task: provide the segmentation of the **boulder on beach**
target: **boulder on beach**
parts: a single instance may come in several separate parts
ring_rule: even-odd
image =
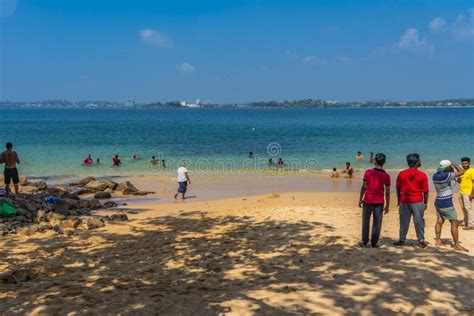
[[[108,184],[106,183],[107,182],[94,180],[90,182],[85,185],[85,188],[96,191],[103,191],[107,189],[108,188]]]
[[[91,182],[97,180],[93,177],[87,177],[85,178],[84,178],[75,183],[71,183],[72,186],[77,186],[82,187],[86,185]]]
[[[130,181],[126,181],[124,182],[120,182],[116,188],[117,191],[120,191],[125,194],[130,194],[133,192],[137,192],[140,190],[134,186]]]
[[[88,218],[86,223],[87,229],[94,229],[102,227],[106,226],[105,225],[104,221],[100,218],[96,217],[91,217],[89,218]]]
[[[94,198],[97,199],[108,199],[112,198],[112,197],[111,193],[107,192],[98,192],[94,194]]]

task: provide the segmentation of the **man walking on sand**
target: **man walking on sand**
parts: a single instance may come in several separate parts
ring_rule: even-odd
[[[470,167],[470,158],[466,157],[461,158],[462,167],[464,170],[464,174],[462,178],[458,178],[459,186],[459,197],[464,216],[464,230],[474,230],[474,211],[473,207],[474,193],[474,168]]]
[[[375,168],[366,171],[363,178],[363,182],[360,193],[359,206],[363,208],[362,219],[362,240],[358,245],[362,247],[367,247],[369,240],[370,218],[373,213],[373,220],[371,242],[372,247],[377,248],[381,230],[383,215],[389,213],[390,195],[390,188],[391,182],[390,177],[383,168],[387,157],[382,153],[375,154],[374,160]]]
[[[5,163],[4,176],[5,189],[8,196],[10,189],[10,184],[13,180],[15,195],[17,195],[19,190],[19,177],[18,173],[17,166],[20,162],[18,155],[14,150],[13,152],[13,146],[11,142],[6,143],[6,150],[2,154],[2,159]]]
[[[437,193],[435,203],[437,215],[437,220],[435,228],[436,238],[436,246],[438,247],[442,246],[441,237],[442,226],[446,220],[449,220],[451,225],[451,232],[454,242],[453,248],[460,251],[468,251],[467,249],[461,246],[459,242],[458,223],[456,211],[453,204],[453,200],[452,181],[464,174],[464,169],[448,160],[443,160],[433,177],[433,182]]]
[[[393,244],[396,246],[403,246],[405,243],[412,215],[413,215],[415,228],[419,246],[421,248],[425,248],[427,245],[425,241],[424,234],[425,223],[424,220],[424,213],[427,207],[429,190],[428,183],[428,179],[425,173],[418,170],[421,165],[421,161],[419,156],[416,152],[407,156],[407,163],[409,168],[402,171],[399,174],[396,181],[396,190],[399,209],[400,223],[399,240]]]
[[[181,163],[180,166],[177,171],[178,175],[178,185],[179,183],[178,191],[173,198],[177,199],[179,194],[182,194],[182,198],[184,201],[185,197],[185,194],[187,190],[187,186],[191,184],[191,180],[190,180],[187,168],[186,168],[184,163]]]

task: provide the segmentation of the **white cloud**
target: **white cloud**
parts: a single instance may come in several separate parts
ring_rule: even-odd
[[[179,72],[184,73],[191,73],[195,71],[196,69],[197,68],[193,65],[187,62],[184,62],[176,66],[176,68]]]
[[[404,51],[422,53],[431,53],[434,49],[434,45],[425,37],[420,37],[418,30],[414,28],[408,28],[405,32],[400,38],[400,40],[393,45],[399,50]]]
[[[315,55],[305,55],[301,56],[289,50],[285,50],[285,54],[289,59],[293,59],[303,63],[306,64],[320,65],[333,64],[347,64],[352,62],[352,59],[346,56],[328,57],[329,58],[324,57],[320,57]]]
[[[169,48],[174,46],[173,40],[167,35],[164,33],[155,30],[149,29],[142,29],[139,33],[140,39],[145,43],[149,45],[160,47]]]
[[[463,40],[470,39],[474,37],[474,8],[470,8],[468,11],[468,17],[462,15],[458,15],[457,20],[450,25],[451,31],[454,37],[459,40]]]
[[[440,17],[437,17],[430,21],[430,22],[428,25],[429,29],[434,32],[440,31],[444,29],[447,23],[446,20]]]

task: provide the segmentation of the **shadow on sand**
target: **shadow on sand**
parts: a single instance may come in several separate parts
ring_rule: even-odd
[[[236,310],[240,306],[257,314],[273,315],[332,313],[359,314],[363,311],[369,314],[405,314],[416,313],[420,307],[429,309],[434,314],[446,314],[446,310],[438,309],[429,302],[438,299],[453,306],[460,312],[472,312],[474,305],[472,297],[473,282],[472,275],[473,262],[471,257],[465,254],[431,248],[423,251],[413,247],[372,249],[361,249],[351,245],[330,226],[322,223],[301,221],[292,223],[275,221],[257,222],[248,217],[206,217],[206,212],[197,211],[171,216],[123,223],[123,234],[97,230],[81,232],[73,238],[58,236],[46,238],[36,235],[27,241],[31,249],[23,254],[33,262],[25,263],[18,259],[17,240],[6,239],[0,255],[0,260],[8,264],[10,270],[32,268],[37,274],[33,280],[20,284],[1,284],[0,313],[10,314],[42,311],[45,315],[62,314],[73,311],[79,314],[107,314],[214,315]],[[410,308],[397,307],[403,303]]]

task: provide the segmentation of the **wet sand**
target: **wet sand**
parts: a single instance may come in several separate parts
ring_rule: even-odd
[[[355,192],[326,193],[301,192],[237,197],[217,200],[199,201],[195,199],[169,203],[159,202],[135,203],[123,211],[133,210],[138,214],[129,214],[130,221],[110,225],[96,230],[78,231],[71,238],[50,233],[0,238],[0,271],[27,268],[37,273],[33,279],[20,285],[0,284],[0,312],[7,315],[18,314],[51,315],[73,313],[80,315],[132,314],[137,315],[273,315],[324,314],[328,315],[469,314],[474,312],[472,289],[474,285],[474,231],[461,231],[461,240],[471,253],[454,252],[449,245],[449,230],[446,224],[443,232],[444,248],[433,248],[435,215],[433,207],[429,207],[426,216],[426,235],[431,247],[423,250],[415,246],[414,227],[410,227],[408,246],[396,248],[390,244],[398,238],[398,214],[394,208],[384,219],[380,249],[368,249],[355,246],[360,237],[361,211],[356,205],[358,196]]]

